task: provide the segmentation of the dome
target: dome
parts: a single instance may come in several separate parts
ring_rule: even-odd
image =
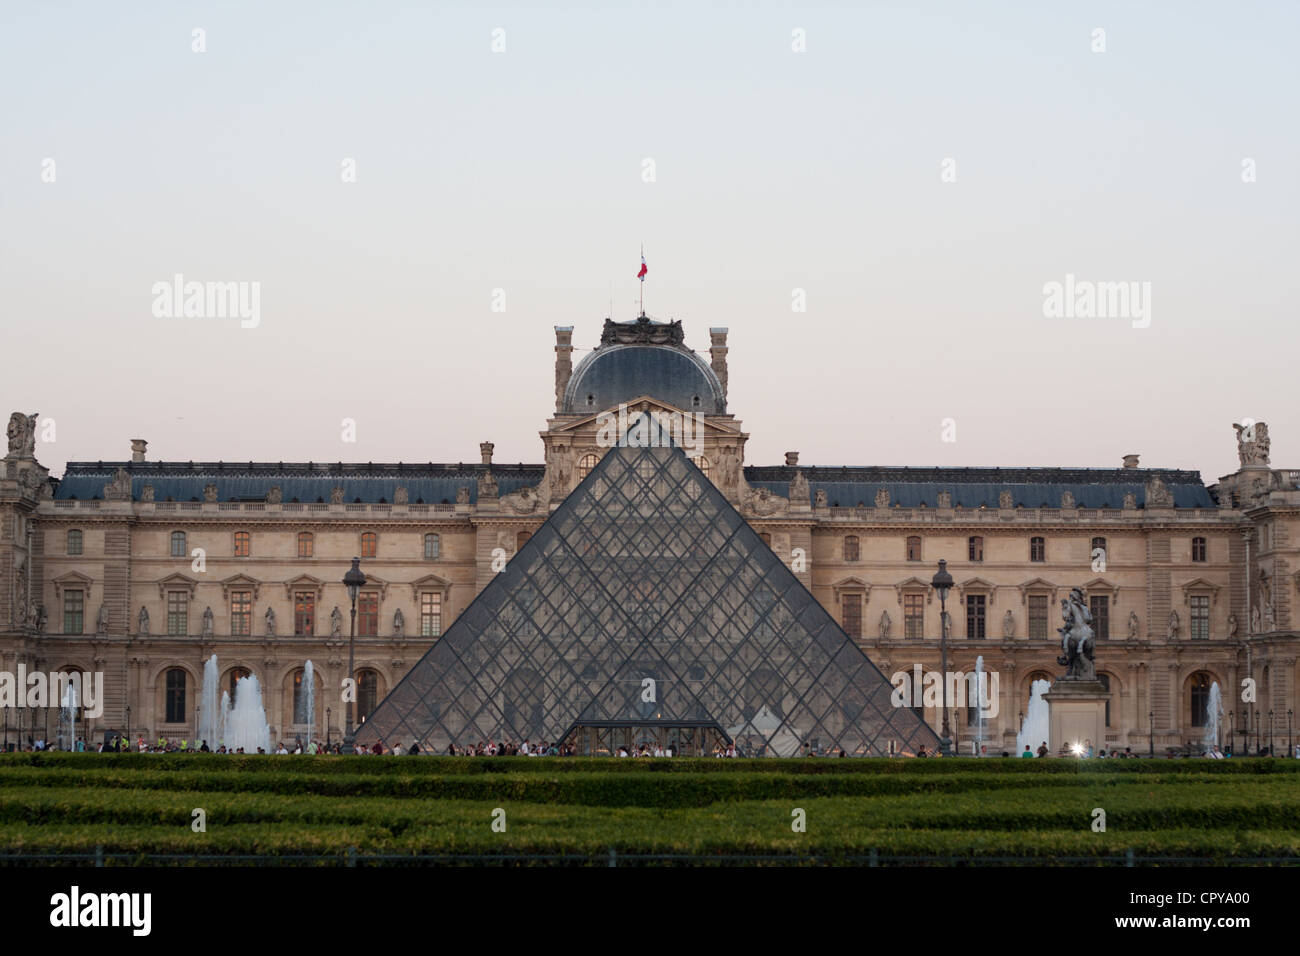
[[[565,391],[564,413],[579,413],[604,411],[641,396],[648,395],[683,410],[711,414],[725,414],[725,398],[721,384],[712,369],[700,356],[682,347],[648,344],[611,344],[602,346],[583,359],[575,370]]]

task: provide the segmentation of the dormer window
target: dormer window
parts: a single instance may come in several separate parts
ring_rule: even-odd
[[[588,407],[594,407],[594,396],[590,394],[586,398],[586,403]]]
[[[700,398],[698,395],[694,395],[692,401],[692,408],[696,409],[700,408]]]

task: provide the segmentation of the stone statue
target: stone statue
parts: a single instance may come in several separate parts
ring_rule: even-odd
[[[1136,509],[1136,497],[1134,493],[1129,492],[1124,494],[1122,507],[1126,510],[1132,510]]]
[[[814,493],[814,503],[816,507],[823,508],[827,506],[828,501],[826,491],[819,489]]]
[[[530,487],[524,487],[518,491],[507,495],[501,499],[502,510],[508,513],[524,515],[534,513],[539,506],[540,500],[534,489]]]
[[[1130,640],[1137,640],[1139,637],[1140,622],[1138,616],[1135,611],[1131,611],[1128,620],[1128,636]]]
[[[149,636],[150,622],[150,617],[146,607],[142,605],[138,617],[138,636],[145,637]]]
[[[1260,422],[1249,425],[1234,423],[1233,426],[1237,436],[1239,461],[1242,467],[1250,465],[1270,465],[1270,441],[1266,423]]]
[[[330,499],[330,504],[337,505],[344,503],[344,489],[338,485],[331,488]]]
[[[789,500],[775,495],[767,487],[761,487],[756,490],[750,490],[745,499],[745,508],[757,516],[768,516],[785,513],[789,507]]]
[[[478,478],[478,498],[481,500],[485,498],[494,498],[498,496],[498,483],[489,470]]]
[[[27,415],[15,411],[11,416],[8,427],[8,452],[10,456],[21,457],[34,457],[35,432],[38,413]]]
[[[395,488],[393,503],[396,505],[407,505],[409,502],[409,492],[406,486],[400,485]]]
[[[1076,587],[1071,590],[1069,598],[1061,600],[1063,625],[1057,630],[1061,637],[1063,654],[1057,659],[1057,663],[1068,668],[1061,680],[1096,681],[1094,661],[1094,632],[1091,626],[1092,617],[1081,588]]]
[[[739,486],[741,471],[741,460],[737,454],[734,446],[724,446],[717,457],[719,482],[722,487],[733,490]]]
[[[792,502],[798,502],[802,504],[807,504],[809,497],[809,485],[807,480],[802,471],[798,470],[790,482],[789,489],[789,500]]]
[[[1251,632],[1252,634],[1260,632],[1260,616],[1258,606],[1252,608],[1251,613]]]
[[[1273,631],[1276,625],[1274,604],[1270,602],[1264,605],[1264,623],[1266,631]]]
[[[1003,623],[1003,632],[1004,638],[1010,639],[1015,637],[1015,622],[1014,617],[1011,611],[1007,610],[1004,616]]]
[[[1177,611],[1171,611],[1167,623],[1167,636],[1169,640],[1177,640],[1179,637],[1180,623],[1180,619]]]
[[[213,636],[214,624],[214,616],[211,607],[206,607],[201,620],[201,635],[205,638],[210,638]]]
[[[1076,506],[1076,502],[1072,492],[1067,490],[1062,493],[1060,501],[1060,509],[1074,509]]]
[[[1170,508],[1174,506],[1173,494],[1167,487],[1161,478],[1154,476],[1145,484],[1145,507],[1150,508]]]
[[[98,612],[96,626],[96,635],[102,637],[107,636],[109,627],[109,615],[105,605],[101,604]]]
[[[279,485],[270,487],[266,497],[266,503],[271,504],[282,504],[282,489]]]
[[[104,485],[103,492],[105,500],[130,501],[132,496],[132,481],[129,473],[123,468],[118,467],[112,482]]]
[[[946,491],[938,492],[937,501],[937,507],[943,509],[948,509],[952,507],[952,496],[950,492]]]
[[[463,485],[457,488],[456,503],[459,504],[470,504],[470,490],[467,485]]]
[[[1235,639],[1238,635],[1239,623],[1234,613],[1229,613],[1227,624],[1228,628],[1228,636]]]
[[[35,617],[35,628],[38,636],[44,635],[48,619],[45,607],[42,603],[36,606]]]
[[[341,633],[343,617],[338,606],[335,606],[330,616],[330,636],[334,638],[341,638]]]
[[[404,637],[404,616],[402,611],[399,607],[394,613],[393,622],[393,636],[399,638]]]
[[[268,606],[264,617],[267,636],[275,636],[276,632],[276,620],[275,613],[272,607]]]
[[[560,445],[552,445],[548,452],[548,468],[550,480],[549,485],[552,497],[557,499],[562,498],[568,493],[570,477],[570,457],[568,448]]]
[[[15,625],[19,627],[25,627],[28,623],[29,616],[27,574],[26,567],[17,569],[15,576],[15,585],[16,599],[14,607],[13,618]]]
[[[880,622],[880,638],[883,640],[889,640],[892,624],[891,619],[887,611],[882,611]]]
[[[1009,491],[1005,490],[999,493],[999,508],[1004,509],[1010,509],[1014,507],[1014,501],[1012,493]]]
[[[890,493],[887,489],[881,488],[877,492],[875,496],[875,507],[880,508],[888,508],[890,504]]]
[[[155,488],[150,484],[145,484],[142,489],[140,500],[143,502],[153,502],[155,499]]]
[[[204,502],[209,503],[216,503],[218,500],[218,489],[216,483],[205,484],[203,492],[204,496]]]

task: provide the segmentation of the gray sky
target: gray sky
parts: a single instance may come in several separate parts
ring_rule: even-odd
[[[4,410],[38,411],[57,428],[37,456],[58,474],[67,460],[128,458],[130,437],[150,439],[150,459],[476,461],[478,441],[493,439],[498,461],[541,461],[538,432],[553,407],[553,325],[575,325],[575,346],[594,347],[612,297],[616,319],[635,318],[641,242],[649,264],[646,312],[684,321],[688,344],[707,355],[709,326],[730,327],[730,405],[752,435],[747,462],[778,465],[792,448],[809,464],[1116,466],[1131,451],[1146,465],[1199,468],[1209,482],[1237,467],[1231,422],[1248,416],[1270,423],[1274,466],[1300,465],[1300,409],[1295,398],[1300,61],[1294,54],[1300,7],[1286,3],[873,3],[857,9],[778,3],[479,5],[368,3],[2,3],[0,17],[0,311],[5,347]],[[155,317],[153,285],[180,274],[188,281],[260,282],[260,321]],[[1044,318],[1044,284],[1078,281],[1150,283],[1150,318]],[[356,419],[357,442],[342,442],[341,419]],[[942,442],[942,419],[956,420],[956,442]],[[793,289],[805,290],[806,312],[792,312]]]

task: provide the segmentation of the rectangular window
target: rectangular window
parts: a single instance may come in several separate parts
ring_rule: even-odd
[[[252,591],[234,591],[231,595],[231,633],[235,636],[251,636],[252,604]]]
[[[1030,640],[1046,640],[1048,636],[1048,595],[1029,595],[1028,600],[1029,615],[1028,620],[1028,636]]]
[[[358,601],[358,636],[367,637],[373,637],[378,636],[379,606],[379,592],[369,591],[360,593]]]
[[[1191,557],[1193,562],[1207,562],[1207,539],[1203,537],[1194,537],[1192,540],[1192,553]]]
[[[906,639],[920,639],[924,638],[923,627],[924,615],[923,611],[924,595],[920,594],[904,594],[904,634]]]
[[[842,606],[843,629],[848,636],[855,638],[862,638],[862,594],[842,594],[841,598]]]
[[[1109,620],[1109,596],[1099,596],[1090,596],[1090,610],[1092,617],[1092,626],[1095,638],[1099,640],[1106,640],[1110,639]]]
[[[1030,543],[1030,558],[1031,562],[1045,562],[1045,539],[1042,537],[1032,537]]]
[[[295,592],[294,601],[294,636],[314,636],[315,599],[316,595],[314,591],[301,591]]]
[[[63,633],[67,635],[79,635],[84,633],[84,592],[80,590],[66,590],[64,594],[64,620]]]
[[[983,561],[984,539],[979,536],[973,536],[968,539],[968,557],[970,562],[977,563]]]
[[[986,595],[968,595],[966,599],[967,639],[983,640],[986,636]]]
[[[421,637],[438,637],[441,632],[441,594],[437,592],[424,592],[421,596]]]
[[[234,536],[234,556],[239,557],[246,557],[250,556],[251,550],[251,536],[249,532],[237,532]]]
[[[188,593],[183,591],[169,591],[167,595],[167,633],[172,636],[184,636],[188,634]]]
[[[1191,610],[1190,635],[1191,639],[1209,639],[1210,633],[1210,599],[1208,595],[1193,595],[1190,599]]]

